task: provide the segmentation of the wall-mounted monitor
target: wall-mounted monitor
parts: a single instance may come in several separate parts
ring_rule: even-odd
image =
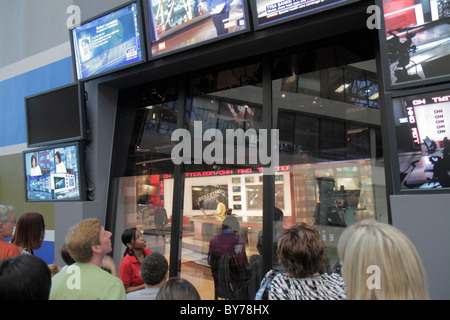
[[[102,75],[145,62],[146,58],[145,38],[142,25],[142,14],[140,1],[129,2],[108,12],[84,22],[79,26],[70,30],[71,47],[75,73],[78,80],[85,80]]]
[[[86,132],[85,125],[85,101],[84,86],[79,83],[73,83],[68,85],[30,96],[24,98],[27,135],[27,143],[28,147],[32,147],[77,140],[85,139]]]
[[[222,196],[223,201],[227,208],[228,198],[228,185],[209,185],[207,186],[192,186],[192,210],[216,210],[218,205],[216,200],[218,196]]]
[[[250,0],[253,14],[253,24],[255,29],[259,29],[271,26],[288,21],[334,8],[354,2],[359,1],[360,0],[281,0]]]
[[[450,6],[447,0],[379,0],[377,4],[382,5],[384,17],[382,27],[380,31],[380,42],[386,87],[390,89],[438,82],[450,79]]]
[[[395,123],[396,146],[397,150],[399,170],[399,191],[418,190],[450,190],[450,89],[431,91],[423,89],[419,90],[413,90],[403,94],[391,97],[393,116]]]
[[[26,201],[81,201],[85,200],[86,194],[84,178],[83,154],[82,145],[79,141],[74,143],[57,145],[49,147],[23,151],[25,179],[25,195]]]
[[[250,30],[250,21],[248,8],[246,0],[201,0],[195,1],[173,0],[144,0],[145,7],[148,50],[150,59],[155,58],[215,41],[239,34]]]

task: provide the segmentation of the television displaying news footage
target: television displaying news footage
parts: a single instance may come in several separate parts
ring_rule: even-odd
[[[397,147],[399,160],[401,189],[421,189],[450,188],[450,90],[414,95],[393,99]]]
[[[257,21],[256,26],[263,26],[286,20],[290,18],[309,13],[340,4],[350,1],[347,0],[256,0]]]
[[[390,79],[392,85],[426,80],[450,74],[450,3],[446,0],[383,0],[383,6]]]
[[[132,3],[110,13],[83,24],[78,27],[71,30],[76,71],[78,80],[84,79],[107,72],[111,72],[120,68],[144,61],[145,57],[142,50],[141,43],[141,32],[139,28],[140,13],[137,3]]]
[[[198,0],[187,2],[180,0],[147,0],[147,4],[148,27],[151,50],[151,56],[154,57],[188,48],[202,43],[245,31],[249,29],[246,5],[246,1],[242,0]]]

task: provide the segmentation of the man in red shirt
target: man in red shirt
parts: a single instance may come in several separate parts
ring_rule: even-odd
[[[16,256],[21,254],[20,249],[16,245],[3,241],[4,238],[11,237],[13,232],[14,227],[16,223],[13,207],[8,207],[0,204],[0,260],[7,258]]]

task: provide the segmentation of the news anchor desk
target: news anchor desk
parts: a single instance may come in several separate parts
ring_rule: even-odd
[[[199,240],[207,241],[209,242],[212,237],[217,234],[222,230],[222,220],[218,219],[215,215],[208,214],[206,215],[201,215],[193,216],[189,219],[194,223],[194,239]],[[262,230],[262,217],[258,216],[253,217],[251,216],[245,218],[234,215],[238,219],[240,226],[240,230],[239,235],[244,239],[248,239],[249,247],[256,250],[256,246],[258,233]]]

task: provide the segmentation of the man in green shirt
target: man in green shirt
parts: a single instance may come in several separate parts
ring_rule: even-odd
[[[101,263],[105,255],[112,251],[111,242],[111,232],[105,230],[101,223],[96,219],[89,218],[81,221],[70,229],[66,238],[66,246],[71,256],[76,262],[73,264],[65,267],[57,274],[52,279],[52,285],[50,295],[50,300],[125,300],[126,296],[125,289],[122,281],[117,277],[100,268]]]

